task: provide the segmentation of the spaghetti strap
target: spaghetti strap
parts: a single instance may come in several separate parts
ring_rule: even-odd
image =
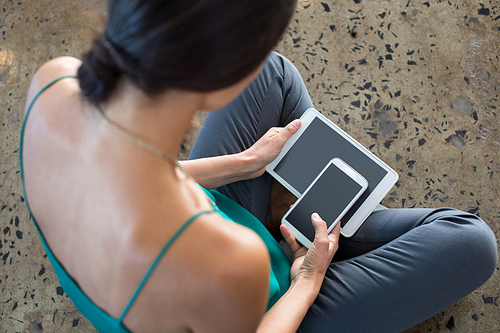
[[[94,303],[84,292],[75,280],[71,277],[52,252],[31,212],[25,186],[23,164],[23,143],[27,120],[35,102],[42,93],[57,82],[65,78],[77,78],[74,76],[64,76],[56,79],[47,84],[37,93],[29,104],[24,118],[20,135],[19,160],[25,203],[32,220],[37,230],[48,257],[63,289],[78,309],[100,332],[130,333],[129,329],[123,325],[123,321],[135,301],[154,270],[158,265],[161,259],[176,240],[199,216],[214,212],[218,214],[225,220],[238,223],[253,230],[260,236],[267,246],[271,260],[270,288],[268,309],[284,294],[289,287],[290,283],[289,271],[290,265],[288,258],[279,245],[256,218],[238,204],[214,190],[208,191],[200,186],[207,196],[212,206],[211,210],[202,211],[192,217],[186,222],[182,226],[164,246],[155,258],[125,307],[119,318],[113,317]]]
[[[155,259],[146,273],[121,315],[118,319],[112,317],[96,305],[88,297],[80,288],[77,283],[68,274],[64,268],[53,254],[44,237],[35,219],[32,214],[28,201],[25,184],[23,164],[23,152],[24,134],[28,118],[34,104],[41,94],[54,84],[63,79],[68,78],[77,78],[73,75],[67,75],[56,78],[47,84],[36,93],[29,105],[24,116],[20,135],[19,150],[19,162],[25,202],[30,218],[33,222],[39,234],[50,261],[57,275],[59,280],[65,291],[77,307],[100,331],[112,332],[131,332],[123,325],[122,321],[152,273],[165,253],[188,226],[200,216],[209,213],[218,212],[216,205],[212,204],[213,210],[207,210],[199,212],[186,221],[182,226],[165,245]]]
[[[22,132],[23,132],[24,127],[28,114],[29,114],[34,103],[43,92],[51,86],[57,82],[63,79],[68,78],[76,78],[76,76],[74,75],[65,75],[67,76],[62,76],[57,78],[50,82],[46,85],[39,91],[37,93],[32,100],[30,104],[27,109],[27,111],[24,117],[23,127]]]
[[[216,212],[216,210],[206,210],[198,213],[193,216],[187,221],[184,224],[173,236],[164,246],[155,259],[141,281],[133,295],[124,309],[118,320],[121,323],[147,281],[154,270],[165,253],[169,248],[173,244],[186,228],[200,216],[206,214]]]
[[[26,205],[31,218],[32,216],[31,210],[28,201],[25,189],[25,185],[23,165],[23,150],[24,134],[27,121],[28,117],[35,102],[41,94],[47,89],[57,82],[63,79],[68,78],[77,78],[73,75],[67,75],[56,78],[47,84],[39,91],[37,93],[32,100],[29,105],[24,116],[21,130],[20,135],[19,159],[20,167],[20,171],[23,188],[24,199],[26,200]],[[33,220],[38,231],[38,226],[34,219]]]

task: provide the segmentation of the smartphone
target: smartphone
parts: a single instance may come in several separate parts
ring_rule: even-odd
[[[303,246],[309,248],[314,240],[315,234],[315,230],[311,221],[311,216],[315,211],[327,224],[328,232],[330,232],[367,188],[368,184],[367,180],[360,174],[346,163],[339,158],[335,158],[329,161],[329,162],[295,203],[287,212],[283,217],[281,222],[287,226],[290,231]]]

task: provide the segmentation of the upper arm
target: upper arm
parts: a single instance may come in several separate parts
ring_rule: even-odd
[[[255,332],[266,310],[269,296],[269,280],[270,272],[269,255],[267,249],[259,236],[252,231],[238,225],[238,228],[244,228],[237,243],[230,244],[224,254],[220,253],[220,258],[213,268],[216,275],[215,284],[208,290],[205,299],[207,304],[200,303],[199,316],[193,323],[192,328],[194,332],[206,333],[215,332]]]

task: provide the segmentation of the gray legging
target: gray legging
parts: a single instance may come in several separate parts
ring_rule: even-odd
[[[397,332],[412,327],[450,306],[483,284],[491,275],[497,264],[496,238],[489,227],[477,216],[450,208],[432,209],[386,209],[379,207],[370,216],[352,238],[341,237],[339,249],[327,272],[320,293],[302,323],[298,332]],[[261,74],[237,99],[223,109],[209,114],[204,122],[191,153],[190,159],[237,153],[250,147],[271,127],[284,126],[313,105],[298,71],[288,60],[273,52],[268,59]],[[270,197],[272,179],[267,173],[259,178],[230,184],[217,189],[243,206],[265,224]]]

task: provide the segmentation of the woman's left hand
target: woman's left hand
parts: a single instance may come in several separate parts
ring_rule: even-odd
[[[301,121],[298,118],[290,123],[285,127],[274,127],[270,129],[253,145],[242,153],[249,162],[249,179],[255,178],[261,176],[265,171],[266,166],[278,156],[286,142],[301,126]]]

